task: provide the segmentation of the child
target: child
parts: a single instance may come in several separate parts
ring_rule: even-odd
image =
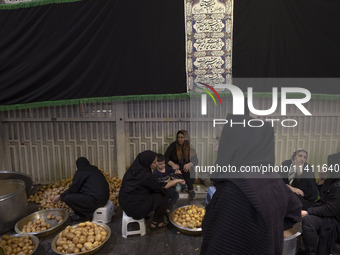
[[[160,182],[163,187],[167,189],[168,197],[169,195],[169,200],[167,212],[169,213],[175,204],[179,197],[179,196],[178,192],[174,188],[177,183],[184,184],[185,184],[185,180],[181,179],[170,180],[170,176],[173,174],[181,174],[181,170],[175,170],[165,165],[165,159],[163,155],[158,153],[157,157],[157,161],[156,168],[154,172],[155,177],[157,178],[158,182]]]

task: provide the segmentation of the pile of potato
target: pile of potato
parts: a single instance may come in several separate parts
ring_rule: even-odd
[[[51,228],[51,226],[49,223],[48,224],[44,218],[40,219],[35,219],[33,222],[31,221],[24,225],[21,231],[27,233],[41,232]],[[62,216],[55,216],[55,215],[51,213],[46,216],[47,220],[55,220],[59,223],[61,223],[63,220]]]
[[[108,182],[110,190],[110,198],[109,198],[113,203],[114,205],[119,206],[118,198],[120,189],[121,188],[122,180],[117,177],[119,176],[115,175],[113,177],[109,177],[109,173],[107,172],[105,172],[104,175],[106,178],[106,179]]]
[[[55,184],[44,185],[38,192],[34,194],[29,197],[28,201],[40,204],[39,210],[55,208],[59,208],[64,209],[68,211],[72,211],[66,204],[61,201],[55,204],[51,202],[55,196],[60,194],[67,190],[69,186],[72,182],[72,177],[67,179],[63,179],[59,182],[53,183]],[[118,197],[122,181],[117,175],[110,177],[108,172],[102,171],[109,185],[110,191],[110,199],[114,205],[119,206]]]
[[[59,222],[57,223],[61,223],[63,220],[62,216],[57,216],[59,215],[55,216],[54,214],[50,213],[51,214],[48,214],[46,218],[47,218],[47,220],[55,219],[55,220]]]
[[[3,235],[1,239],[0,244],[5,250],[6,251],[6,255],[28,255],[33,253],[34,249],[35,248],[32,240],[29,235],[26,235],[22,237],[12,237],[7,235]]]
[[[177,224],[183,227],[194,229],[192,228],[201,228],[202,223],[205,213],[205,209],[200,207],[195,206],[197,205],[191,205],[193,206],[189,206],[181,208],[176,209],[172,215],[172,220]]]
[[[87,221],[88,222],[81,223],[77,225],[72,227],[68,226],[59,234],[55,244],[58,251],[62,253],[72,253],[87,252],[92,250],[96,248],[106,241],[108,237],[106,230],[102,227],[94,223]]]
[[[60,223],[64,220],[62,216],[58,215],[56,217],[53,213],[49,213],[51,214],[48,214],[46,218],[49,220],[55,220],[59,222],[57,223]]]
[[[72,178],[67,178],[69,179],[64,179],[59,182],[53,183],[55,184],[44,185],[38,192],[33,195],[30,195],[28,201],[40,204],[39,210],[49,209],[54,208],[59,208],[64,209],[68,211],[72,211],[71,210],[64,202],[60,201],[56,204],[52,203],[53,198],[57,195],[59,195],[69,188],[69,186],[72,182]]]
[[[50,224],[46,223],[45,219],[37,219],[32,222],[33,221],[29,221],[26,225],[24,225],[21,231],[27,233],[31,233],[44,231],[50,228],[51,227]]]

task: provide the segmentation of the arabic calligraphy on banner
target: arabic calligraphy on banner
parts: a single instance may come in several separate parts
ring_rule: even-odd
[[[185,0],[186,42],[186,50],[187,87],[188,91],[193,91],[196,86],[199,82],[206,83],[211,85],[225,83],[230,83],[232,72],[232,37],[233,15],[233,0]]]

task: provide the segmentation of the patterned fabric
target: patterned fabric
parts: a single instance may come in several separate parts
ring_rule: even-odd
[[[225,84],[228,79],[231,79],[232,69],[232,38],[233,16],[233,0],[185,0],[186,30],[187,62],[186,68],[187,70],[187,81],[188,91],[195,91],[194,87],[200,82],[206,83],[211,85],[218,84]]]
[[[292,185],[292,183],[294,180],[296,173],[296,167],[292,165],[291,164],[288,174],[288,181],[289,185]]]

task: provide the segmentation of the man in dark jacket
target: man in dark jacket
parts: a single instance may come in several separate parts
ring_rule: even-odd
[[[340,223],[340,179],[336,178],[327,178],[320,193],[321,200],[306,211],[302,211],[303,221],[302,220],[303,238],[305,246],[305,253],[308,255],[316,255],[331,254],[339,235]],[[340,153],[328,156],[328,170],[338,168],[340,163]]]
[[[109,186],[104,176],[100,170],[95,166],[91,165],[87,159],[83,157],[79,157],[76,162],[77,170],[73,178],[72,183],[66,191],[60,195],[56,196],[53,200],[54,204],[60,200],[64,202],[75,212],[75,216],[71,219],[75,221],[80,220],[92,220],[92,217],[95,210],[106,205],[110,195]]]

